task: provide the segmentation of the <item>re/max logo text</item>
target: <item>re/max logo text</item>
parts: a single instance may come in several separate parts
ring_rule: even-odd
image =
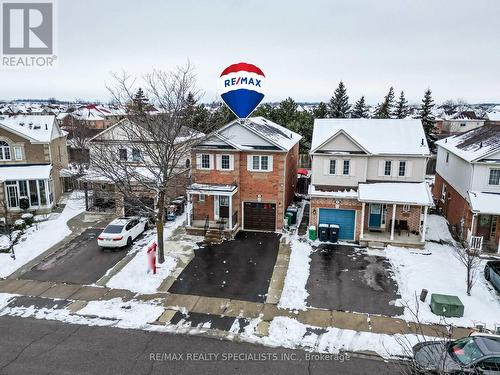
[[[251,78],[245,77],[237,77],[239,78],[234,78],[225,80],[224,83],[224,87],[226,87],[240,84],[244,84],[253,85],[257,87],[261,87],[261,80],[259,79],[254,78],[250,77]]]

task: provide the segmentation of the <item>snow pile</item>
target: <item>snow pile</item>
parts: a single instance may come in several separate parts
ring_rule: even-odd
[[[444,217],[437,215],[428,215],[427,220],[426,239],[429,241],[444,243],[454,244],[455,242],[449,231],[448,222]]]
[[[288,270],[287,272],[281,297],[279,302],[278,307],[299,310],[306,310],[306,300],[309,294],[306,289],[306,285],[309,275],[312,249],[310,243],[294,239],[291,242],[291,252]]]
[[[165,253],[165,262],[161,264],[157,264],[157,273],[153,274],[149,268],[149,264],[147,250],[152,243],[156,241],[156,232],[152,232],[151,236],[155,238],[149,241],[148,245],[141,248],[134,247],[130,252],[138,252],[129,263],[113,277],[109,281],[106,286],[110,288],[125,289],[135,292],[144,294],[155,293],[161,284],[172,272],[175,268],[178,260],[175,254],[169,252],[168,244],[166,244]],[[165,223],[164,235],[165,241],[171,236],[174,230],[183,224],[184,220],[184,216],[179,216],[175,221]]]
[[[57,215],[52,219],[47,221],[41,222],[28,228],[22,236],[18,244],[14,246],[15,256],[15,260],[11,258],[11,254],[7,253],[0,253],[0,277],[6,277],[22,266],[60,241],[70,234],[71,231],[66,224],[68,220],[85,211],[85,202],[83,193],[75,191],[70,196],[62,213]]]
[[[408,320],[415,319],[410,310],[416,311],[418,305],[420,319],[425,322],[434,323],[441,323],[443,318],[432,313],[430,307],[431,293],[457,295],[464,305],[464,316],[460,318],[446,318],[446,322],[461,326],[472,327],[478,322],[484,322],[488,328],[494,329],[495,324],[500,324],[500,297],[485,279],[483,274],[484,262],[477,271],[477,279],[470,297],[466,293],[466,269],[455,256],[455,249],[451,246],[428,242],[423,250],[401,248],[389,246],[384,252],[377,252],[377,255],[386,256],[392,266],[401,297],[397,304],[404,305],[406,304],[403,317]],[[425,303],[415,298],[415,293],[418,297],[423,288],[428,290],[429,294]],[[375,250],[369,250],[371,254]]]

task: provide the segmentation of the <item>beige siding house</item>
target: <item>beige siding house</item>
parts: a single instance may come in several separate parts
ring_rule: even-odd
[[[26,211],[40,213],[50,211],[62,193],[61,170],[67,167],[68,161],[65,132],[61,131],[55,120],[55,116],[47,115],[23,115],[19,116],[0,116],[0,200],[6,203],[9,213],[15,216]],[[27,206],[27,211],[22,209]]]

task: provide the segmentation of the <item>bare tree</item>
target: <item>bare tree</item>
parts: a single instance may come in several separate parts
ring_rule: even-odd
[[[458,244],[453,248],[455,249],[454,254],[461,264],[465,267],[466,271],[466,292],[469,297],[471,295],[471,291],[477,279],[478,271],[481,265],[481,260],[479,256],[479,250],[471,247],[469,243],[463,242],[462,244]]]
[[[127,109],[127,118],[120,123],[118,135],[114,135],[111,140],[94,142],[91,147],[91,168],[114,183],[116,189],[126,200],[137,208],[155,215],[158,241],[158,263],[164,262],[164,244],[163,240],[165,209],[169,193],[175,185],[184,178],[189,168],[190,152],[192,145],[204,136],[190,127],[191,121],[186,111],[188,94],[191,102],[193,97],[198,101],[200,92],[197,88],[193,67],[188,63],[169,72],[156,70],[140,78],[134,77],[124,72],[120,75],[113,74],[114,84],[108,87],[114,101]],[[156,209],[152,209],[142,198],[146,194],[155,195]]]
[[[77,175],[80,177],[89,166],[89,142],[91,138],[97,134],[100,131],[89,127],[88,123],[77,118],[71,114],[69,114],[66,119],[62,128],[68,132],[68,140],[70,151],[69,160],[77,169]]]
[[[19,241],[24,231],[20,228],[15,228],[10,221],[7,202],[3,199],[0,203],[0,208],[3,214],[3,235],[7,237],[8,246],[4,249],[11,253],[11,257],[15,260],[15,252],[14,247]]]

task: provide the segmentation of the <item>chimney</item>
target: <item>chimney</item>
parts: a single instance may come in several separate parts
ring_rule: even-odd
[[[48,130],[48,126],[49,125],[45,124],[45,130]]]
[[[483,146],[483,142],[481,140],[479,147],[480,148],[484,147]]]
[[[421,146],[424,146],[424,138],[422,138],[421,141]]]

